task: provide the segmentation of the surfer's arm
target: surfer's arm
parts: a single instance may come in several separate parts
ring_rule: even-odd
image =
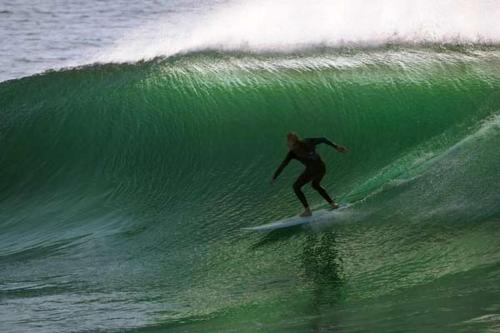
[[[275,180],[283,170],[286,167],[293,157],[291,150],[286,156],[285,158],[276,170],[274,174],[272,179]]]
[[[313,145],[322,144],[320,143],[326,144],[332,147],[338,151],[341,152],[346,152],[348,149],[345,147],[341,145],[339,145],[331,141],[325,137],[320,137],[322,138],[315,138],[309,139],[315,144]]]

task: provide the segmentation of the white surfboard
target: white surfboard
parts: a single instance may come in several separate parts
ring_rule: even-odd
[[[350,204],[340,204],[340,207],[334,210],[330,209],[322,209],[312,212],[312,216],[308,217],[304,217],[296,216],[283,219],[271,223],[258,226],[241,228],[245,230],[258,231],[268,231],[302,225],[310,224],[318,221],[330,219],[335,217],[339,213],[350,206]]]

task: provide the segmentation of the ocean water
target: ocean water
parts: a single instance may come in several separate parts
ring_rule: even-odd
[[[125,2],[2,1],[0,7],[0,121],[0,332],[500,332],[500,78],[500,3],[496,1],[338,1],[313,2],[157,1]],[[326,146],[317,148],[327,165],[324,185],[338,200],[352,205],[326,220],[306,226],[267,232],[242,230],[299,213],[301,208],[290,187],[302,166],[292,162],[272,187],[269,179],[286,153],[284,135],[291,129],[305,137],[325,136],[351,149],[342,155]],[[307,186],[305,192],[314,209],[325,207],[319,195]]]

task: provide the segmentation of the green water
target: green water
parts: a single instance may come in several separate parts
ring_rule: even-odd
[[[391,48],[368,50],[316,51],[290,55],[276,54],[201,53],[126,65],[105,64],[59,71],[0,83],[0,323],[9,332],[129,331],[136,332],[487,332],[500,329],[500,228],[500,54],[496,48]],[[348,154],[339,154],[325,145],[318,150],[328,167],[324,185],[339,201],[354,204],[334,218],[307,227],[263,233],[247,232],[240,228],[262,224],[298,213],[301,208],[290,187],[303,166],[292,162],[273,187],[269,183],[273,172],[286,153],[285,134],[292,129],[304,137],[325,136],[350,148]],[[305,193],[315,209],[324,205],[317,193],[307,187]]]

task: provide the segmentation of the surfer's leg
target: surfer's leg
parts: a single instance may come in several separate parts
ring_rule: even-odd
[[[306,198],[304,194],[301,189],[308,181],[302,174],[302,175],[298,177],[298,178],[293,185],[293,189],[298,198],[301,202],[304,207],[304,208],[308,208],[309,206]]]
[[[305,209],[305,211],[300,215],[303,216],[310,216],[311,212],[306,198],[304,194],[301,189],[302,187],[303,186],[311,180],[311,178],[305,170],[297,179],[293,185],[293,189],[298,198],[301,202]]]
[[[314,189],[331,205],[331,207],[335,209],[339,207],[331,198],[324,188],[322,187],[320,183],[325,174],[325,170],[321,170],[313,180],[311,184]]]
[[[330,205],[333,201],[329,195],[323,187],[321,186],[319,181],[317,180],[313,180],[311,185]]]

